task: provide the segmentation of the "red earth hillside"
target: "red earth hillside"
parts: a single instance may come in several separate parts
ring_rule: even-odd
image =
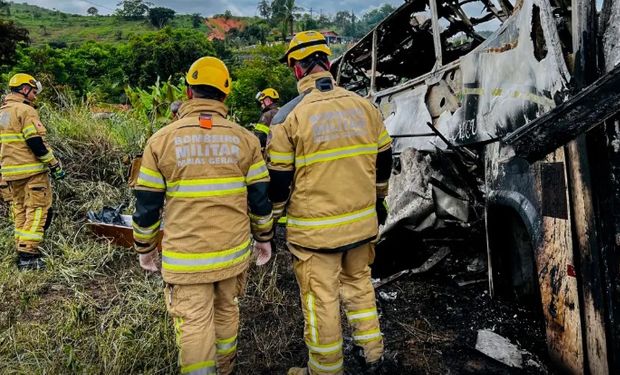
[[[225,34],[231,30],[235,28],[239,30],[245,28],[246,24],[244,21],[233,18],[217,17],[215,18],[210,18],[206,19],[206,23],[210,28],[211,30],[208,35],[209,40],[217,39],[221,40],[225,39]]]

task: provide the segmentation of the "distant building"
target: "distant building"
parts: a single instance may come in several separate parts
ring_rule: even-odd
[[[341,44],[345,42],[345,38],[344,38],[332,30],[322,30],[324,31],[320,31],[325,37],[327,41],[328,44]]]
[[[341,36],[334,31],[332,30],[325,30],[319,32],[324,35],[328,44],[341,44],[349,41],[352,38],[348,38]],[[289,42],[291,41],[295,34],[293,35],[289,35],[286,37],[286,41]]]

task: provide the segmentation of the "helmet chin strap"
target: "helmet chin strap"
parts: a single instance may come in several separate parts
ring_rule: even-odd
[[[25,93],[21,91],[18,91],[27,99],[30,94],[34,88],[33,87],[29,85],[25,85],[28,89],[26,93]]]
[[[329,71],[330,67],[329,61],[328,63],[326,63],[318,59],[314,59],[312,62],[305,71],[302,69],[300,64],[295,64],[294,69],[295,75],[298,81],[309,75],[316,66],[317,65],[321,66],[324,70]]]
[[[307,73],[303,71],[303,70],[299,64],[296,64],[294,67],[294,73],[297,80],[301,80],[303,78],[307,75]]]

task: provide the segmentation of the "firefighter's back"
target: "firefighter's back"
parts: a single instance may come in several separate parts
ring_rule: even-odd
[[[342,88],[336,87],[329,73],[324,73],[322,77],[317,79],[298,103],[290,111],[282,125],[288,134],[295,146],[294,155],[278,155],[278,145],[274,145],[272,159],[289,158],[294,165],[295,172],[294,187],[287,211],[288,215],[289,240],[299,245],[314,248],[332,249],[374,237],[377,233],[377,221],[375,209],[376,195],[376,160],[382,128],[381,117],[375,107],[365,99]]]
[[[156,161],[156,170],[143,163],[139,185],[148,185],[149,180],[160,187],[165,186],[166,198],[164,213],[163,263],[162,267],[165,279],[170,282],[211,282],[217,279],[224,279],[239,273],[247,264],[250,253],[250,227],[248,211],[246,182],[256,171],[251,169],[254,153],[259,152],[257,143],[252,134],[238,125],[225,119],[214,106],[225,106],[212,101],[194,100],[187,104],[195,107],[190,114],[162,129],[151,138],[147,146]]]

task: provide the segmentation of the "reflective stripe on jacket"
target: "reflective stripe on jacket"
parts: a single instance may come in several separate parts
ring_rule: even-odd
[[[377,235],[378,227],[375,205],[377,193],[376,180],[376,162],[377,154],[391,148],[391,140],[385,128],[380,112],[367,100],[351,92],[336,86],[329,72],[311,74],[297,83],[301,95],[294,104],[283,106],[271,127],[271,139],[267,149],[270,170],[283,172],[294,171],[292,189],[286,210],[288,218],[287,229],[287,240],[302,247],[319,250],[335,249],[369,239]],[[274,202],[274,207],[280,207],[280,202]]]
[[[184,284],[213,282],[233,277],[246,269],[251,252],[250,237],[265,232],[270,232],[272,227],[271,204],[256,215],[252,214],[252,205],[247,202],[255,186],[269,182],[269,176],[266,164],[262,157],[259,142],[252,133],[238,125],[225,119],[227,108],[222,102],[204,99],[192,99],[181,106],[179,113],[180,119],[165,127],[152,136],[145,148],[135,190],[141,191],[158,192],[165,195],[165,204],[163,208],[164,234],[162,242],[162,274],[167,283]],[[143,204],[144,212],[134,212],[134,222],[142,223],[134,226],[134,238],[147,251],[151,250],[159,228],[159,212],[146,209],[147,205]],[[207,119],[210,126],[201,126],[200,118]]]
[[[20,180],[37,174],[47,172],[49,163],[56,160],[51,150],[40,158],[35,155],[25,141],[36,136],[45,137],[46,130],[39,118],[37,111],[20,94],[12,93],[5,98],[5,102],[0,108],[0,141],[2,145],[1,168],[0,172],[6,181]]]

